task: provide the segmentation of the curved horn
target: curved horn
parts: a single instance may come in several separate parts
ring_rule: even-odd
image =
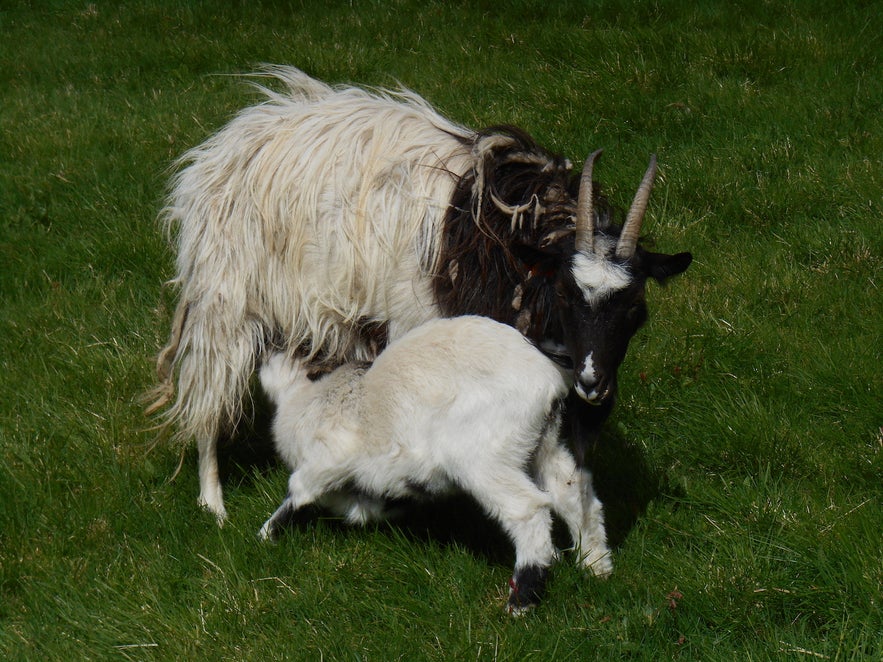
[[[578,252],[587,253],[592,253],[594,249],[594,227],[593,194],[592,174],[594,163],[604,150],[600,149],[589,155],[584,165],[581,177],[577,203],[575,223],[576,232],[575,237],[575,247]]]
[[[623,259],[628,259],[634,255],[640,233],[642,221],[648,205],[650,194],[652,190],[656,173],[657,165],[656,154],[651,156],[650,163],[637,191],[623,227],[616,249],[616,257]]]

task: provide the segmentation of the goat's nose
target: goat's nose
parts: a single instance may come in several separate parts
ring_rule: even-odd
[[[605,371],[597,368],[592,359],[592,355],[590,352],[584,360],[579,370],[574,376],[574,387],[578,395],[589,404],[600,405],[609,394],[610,390],[610,382]]]
[[[579,378],[575,380],[574,385],[575,389],[580,397],[589,404],[598,405],[602,404],[610,394],[610,382],[605,376],[597,377],[593,377],[590,379]]]
[[[578,372],[574,376],[573,384],[576,391],[577,395],[590,404],[599,405],[603,401],[606,389],[607,378],[603,371],[596,368],[590,352],[583,361]]]

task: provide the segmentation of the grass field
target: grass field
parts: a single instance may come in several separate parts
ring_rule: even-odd
[[[883,660],[883,228],[883,3],[802,1],[415,2],[162,2],[8,2],[0,6],[0,658],[7,660],[132,659],[474,660],[511,659]],[[633,342],[620,374],[621,400],[592,461],[615,548],[615,574],[605,583],[586,578],[565,560],[553,569],[547,601],[527,618],[511,620],[502,611],[512,558],[505,541],[468,502],[429,507],[393,525],[351,530],[325,518],[305,523],[275,546],[259,544],[254,534],[281,497],[286,477],[255,430],[225,454],[228,524],[221,529],[197,507],[196,449],[188,449],[177,480],[178,449],[154,442],[137,397],[153,384],[153,357],[165,340],[174,298],[161,284],[172,275],[173,256],[155,222],[172,161],[256,98],[245,84],[225,74],[250,71],[260,62],[291,63],[326,81],[409,86],[464,125],[518,124],[577,163],[598,146],[607,150],[598,172],[614,202],[626,206],[651,152],[658,153],[662,172],[644,226],[659,250],[691,250],[697,259],[683,278],[650,292],[651,322]]]

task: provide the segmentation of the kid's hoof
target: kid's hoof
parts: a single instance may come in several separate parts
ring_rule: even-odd
[[[269,520],[263,524],[257,535],[260,540],[273,542],[276,538],[275,534],[272,528],[270,520]]]
[[[529,566],[515,570],[515,576],[509,581],[510,591],[506,607],[509,614],[513,616],[521,616],[537,606],[541,600],[544,593],[548,572],[547,568],[538,566]]]
[[[613,565],[611,555],[609,550],[605,550],[600,553],[591,554],[582,560],[583,566],[596,577],[601,579],[605,579],[611,575],[613,571]]]
[[[223,526],[227,518],[227,513],[222,501],[218,502],[219,501],[210,502],[202,497],[197,498],[197,505],[215,516],[219,527]]]

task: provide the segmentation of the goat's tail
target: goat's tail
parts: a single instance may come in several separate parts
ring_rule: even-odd
[[[189,311],[189,305],[181,301],[176,309],[172,324],[171,334],[168,342],[158,355],[156,368],[158,380],[158,384],[144,395],[144,400],[150,403],[145,410],[145,415],[151,416],[172,401],[175,395],[174,376],[174,367],[177,360],[181,340]]]

